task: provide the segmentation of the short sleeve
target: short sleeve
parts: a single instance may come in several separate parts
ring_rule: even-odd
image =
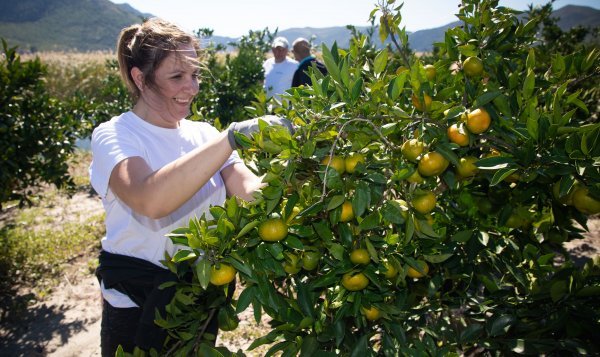
[[[102,124],[94,130],[91,140],[92,160],[89,171],[91,184],[95,191],[104,199],[107,195],[109,181],[112,171],[117,164],[127,158],[138,156],[143,156],[143,151],[136,139],[129,129],[112,121]]]

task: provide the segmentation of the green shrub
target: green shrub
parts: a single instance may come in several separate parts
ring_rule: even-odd
[[[17,200],[21,204],[29,202],[34,192],[34,188],[44,183],[54,184],[58,187],[72,187],[73,183],[68,174],[67,159],[73,150],[76,138],[80,137],[81,120],[63,103],[49,95],[43,78],[47,69],[38,58],[22,62],[15,48],[8,48],[7,42],[3,41],[4,56],[0,62],[0,80],[3,84],[0,89],[0,206],[8,201]]]

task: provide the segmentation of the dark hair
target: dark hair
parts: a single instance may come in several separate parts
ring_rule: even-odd
[[[140,24],[133,25],[123,29],[120,34],[117,46],[117,55],[121,75],[135,101],[140,97],[140,90],[136,85],[131,75],[131,69],[135,67],[139,68],[144,75],[145,84],[151,87],[155,86],[154,75],[156,69],[168,55],[179,50],[182,45],[192,45],[200,58],[200,46],[197,38],[187,33],[175,25],[159,18],[151,18]]]

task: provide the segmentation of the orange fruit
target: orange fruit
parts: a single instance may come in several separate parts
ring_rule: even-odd
[[[485,132],[489,127],[491,123],[491,118],[489,114],[484,108],[479,108],[467,114],[467,119],[466,124],[467,128],[471,133],[475,134],[479,134]]]
[[[373,306],[369,308],[361,307],[361,310],[367,320],[373,321],[377,320],[381,317],[381,313],[379,309],[378,309]]]
[[[336,170],[340,175],[344,173],[345,169],[345,161],[342,157],[334,155],[333,157],[326,156],[321,162],[321,164],[326,165],[330,164],[328,166]]]
[[[435,66],[434,66],[430,64],[424,66],[425,74],[426,72],[426,77],[428,81],[433,81],[435,78],[437,73],[436,70]]]
[[[417,260],[417,264],[422,272],[419,271],[411,266],[408,267],[407,272],[407,276],[411,277],[412,278],[420,278],[428,274],[429,270],[429,266],[426,262],[422,260]]]
[[[353,173],[358,163],[365,163],[365,160],[363,155],[359,153],[354,153],[349,156],[345,158],[345,171],[349,173]]]
[[[411,203],[415,210],[423,214],[426,214],[432,211],[435,207],[437,202],[436,197],[434,193],[430,191],[426,191],[415,195]]]
[[[419,97],[413,94],[411,99],[414,106],[417,110],[422,111],[429,111],[430,107],[431,107],[432,99],[429,95],[425,94],[423,95],[424,99],[424,106],[423,104],[419,98]]]
[[[279,241],[283,239],[287,236],[288,230],[287,224],[283,220],[279,218],[270,218],[260,223],[258,229],[258,233],[260,238],[265,241]]]
[[[342,205],[342,209],[340,217],[340,221],[343,222],[347,222],[353,219],[354,218],[354,214],[352,205],[350,201],[345,201]]]
[[[463,61],[463,70],[466,76],[469,77],[473,77],[480,76],[483,72],[483,63],[481,59],[475,56],[470,56],[472,57],[469,57]]]
[[[479,160],[475,157],[471,156],[460,158],[459,164],[456,168],[458,175],[463,178],[470,177],[476,175],[479,171],[479,169],[474,163]]]
[[[352,291],[358,291],[362,290],[368,286],[369,282],[366,276],[362,273],[357,273],[353,275],[350,273],[345,273],[342,278],[342,284],[347,290]]]
[[[578,186],[574,191],[572,199],[573,205],[576,209],[583,213],[588,215],[600,213],[600,201],[594,198],[589,195],[589,189],[584,186]]]
[[[404,158],[412,162],[417,162],[417,158],[424,152],[425,144],[417,139],[411,139],[404,142],[401,148],[401,152]]]
[[[456,124],[451,125],[447,130],[447,135],[450,141],[460,146],[464,147],[469,145],[469,136],[468,132],[462,124]]]
[[[418,171],[421,176],[427,176],[425,177],[434,176],[438,176],[445,171],[449,164],[448,160],[447,160],[439,153],[434,151],[426,154],[419,160],[418,167]]]
[[[350,254],[350,261],[355,264],[361,264],[365,265],[369,263],[370,261],[370,256],[367,250],[362,248],[360,248],[353,250]]]
[[[220,263],[218,268],[216,264],[211,267],[210,276],[210,283],[217,286],[228,284],[234,280],[236,273],[236,271],[230,264]]]

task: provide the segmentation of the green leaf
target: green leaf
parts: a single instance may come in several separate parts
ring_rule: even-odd
[[[556,302],[566,295],[568,291],[567,282],[563,280],[561,280],[553,283],[550,288],[550,296],[553,302]]]
[[[236,238],[237,239],[245,235],[252,230],[261,223],[257,220],[250,222],[243,227],[237,235]]]
[[[368,230],[377,228],[380,224],[380,217],[381,217],[378,212],[374,212],[365,217],[365,219],[360,222],[359,227],[363,230]]]
[[[329,202],[327,208],[328,211],[332,210],[340,206],[344,203],[346,199],[344,195],[335,195],[337,196],[333,196]]]
[[[205,289],[207,288],[210,281],[210,268],[211,270],[210,262],[206,259],[201,259],[196,265],[196,274],[199,282],[202,288]]]
[[[535,72],[532,70],[528,70],[528,73],[525,79],[522,90],[524,99],[528,100],[532,96],[535,86]]]
[[[236,309],[236,313],[238,314],[242,312],[247,309],[252,301],[253,297],[258,293],[256,286],[253,285],[246,288],[241,292],[237,302]]]
[[[476,99],[473,104],[473,108],[479,108],[489,103],[502,94],[502,92],[500,91],[487,91],[477,98]]]
[[[370,193],[370,189],[367,183],[363,181],[360,181],[357,186],[355,193],[352,199],[352,203],[354,212],[356,217],[361,216],[366,210],[370,203],[371,197]]]
[[[352,102],[355,102],[360,97],[362,90],[363,86],[363,82],[362,78],[359,78],[354,84],[351,90],[351,98]]]
[[[476,161],[474,165],[483,170],[497,170],[503,168],[509,167],[511,165],[515,164],[515,160],[511,157],[501,156],[493,156],[485,158]]]
[[[344,247],[338,243],[334,243],[329,246],[328,249],[331,255],[336,259],[340,261],[343,260],[345,253]]]
[[[403,73],[402,73],[391,81],[388,88],[388,94],[391,99],[395,101],[397,100],[400,95],[403,91],[405,82],[406,81],[407,73],[405,72]]]
[[[233,257],[233,252],[232,255],[224,259],[223,261],[231,264],[236,270],[245,275],[249,277],[253,276],[252,275],[252,272],[251,268],[240,260]]]
[[[329,75],[336,81],[339,83],[342,83],[340,72],[336,62],[333,57],[328,47],[324,43],[322,46],[322,54],[323,60]]]
[[[319,347],[319,342],[318,342],[316,337],[312,336],[308,335],[310,336],[305,336],[302,340],[302,342],[300,350],[300,357],[310,357],[314,356]]]
[[[173,262],[178,263],[189,260],[197,259],[197,255],[193,250],[189,250],[183,249],[176,252],[172,259]]]
[[[371,258],[375,263],[379,263],[379,259],[378,256],[377,251],[371,242],[369,238],[366,238],[364,241],[367,249]]]
[[[423,258],[427,261],[435,264],[444,262],[445,261],[454,255],[455,254],[447,253],[445,254],[425,255],[423,255]]]
[[[289,235],[281,242],[288,247],[294,249],[301,250],[305,249],[303,244],[299,239],[292,235]]]
[[[488,327],[490,337],[491,336],[498,336],[507,333],[511,326],[515,323],[516,319],[513,315],[501,315],[494,319]]]
[[[530,48],[526,61],[526,65],[527,69],[532,70],[536,69],[535,68],[535,50],[532,48]]]
[[[479,338],[483,329],[483,325],[476,323],[475,323],[468,325],[460,334],[460,341],[463,343],[467,343],[473,341],[477,341]]]
[[[378,53],[374,61],[374,71],[376,75],[378,75],[384,71],[387,64],[388,58],[388,52],[387,48],[384,48],[383,50]]]
[[[460,242],[464,243],[470,240],[473,235],[473,230],[462,230],[464,231],[460,231],[454,234],[451,239],[453,241]]]
[[[490,183],[490,186],[495,186],[500,183],[506,178],[518,170],[514,168],[504,168],[499,170],[494,174]]]

